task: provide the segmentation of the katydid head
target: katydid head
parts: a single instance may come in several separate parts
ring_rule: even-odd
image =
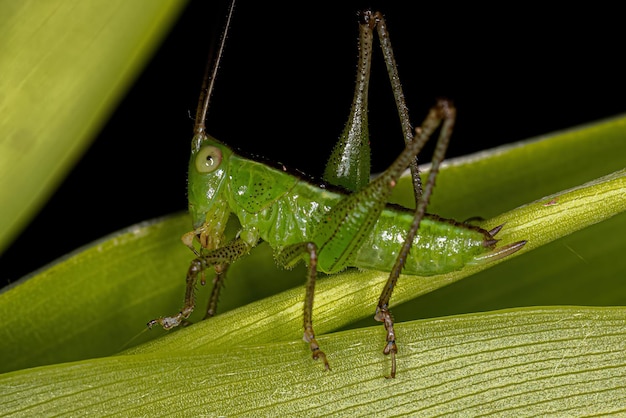
[[[228,148],[212,137],[206,134],[206,126],[205,121],[217,72],[222,55],[235,4],[234,0],[230,4],[228,15],[215,61],[212,66],[210,59],[206,71],[196,113],[195,134],[192,140],[192,149],[188,173],[188,207],[193,223],[194,231],[183,236],[183,242],[193,249],[190,238],[197,237],[203,248],[212,249],[219,247],[230,212],[226,193],[225,180],[227,176],[228,161],[232,153]],[[210,56],[214,55],[212,49]]]
[[[188,172],[188,207],[196,233],[203,247],[208,248],[212,247],[218,243],[211,243],[211,237],[221,237],[230,212],[228,204],[226,180],[228,176],[228,162],[232,152],[229,148],[204,133],[194,136]]]

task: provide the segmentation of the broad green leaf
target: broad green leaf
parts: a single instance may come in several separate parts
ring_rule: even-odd
[[[420,416],[465,415],[531,415],[574,416],[624,413],[626,409],[624,385],[626,366],[623,355],[626,348],[626,308],[600,308],[554,307],[481,313],[398,324],[397,331],[404,342],[400,359],[401,374],[394,380],[381,378],[388,368],[388,360],[380,354],[380,343],[385,334],[380,327],[346,331],[321,337],[320,341],[331,354],[333,370],[325,373],[320,366],[302,360],[306,353],[301,341],[240,345],[235,339],[226,344],[207,346],[196,352],[176,352],[160,351],[147,355],[122,355],[14,372],[0,376],[1,408],[5,413],[35,416],[63,414],[74,415],[173,416],[296,416],[401,415]]]
[[[182,7],[183,1],[174,0],[134,1],[116,0],[90,0],[77,2],[57,1],[0,1],[0,115],[0,201],[3,205],[0,220],[0,253],[38,210],[79,157],[112,111]]]

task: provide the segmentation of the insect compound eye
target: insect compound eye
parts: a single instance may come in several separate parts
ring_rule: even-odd
[[[198,172],[203,173],[208,173],[212,172],[218,168],[222,160],[222,153],[220,149],[214,146],[206,146],[201,148],[196,157],[195,164]]]

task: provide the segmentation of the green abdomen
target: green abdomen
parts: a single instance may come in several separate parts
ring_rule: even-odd
[[[486,231],[460,224],[454,221],[442,219],[427,215],[421,222],[419,231],[414,241],[402,273],[417,275],[433,275],[458,270],[471,261],[478,255],[488,252],[490,248],[484,246]],[[354,263],[356,267],[386,271],[390,271],[394,264],[413,218],[413,213],[386,209],[382,214],[372,232],[363,244],[355,256]]]

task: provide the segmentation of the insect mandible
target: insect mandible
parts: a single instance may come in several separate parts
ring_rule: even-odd
[[[243,157],[206,133],[205,118],[218,63],[206,78],[198,106],[188,176],[188,200],[194,229],[183,236],[183,241],[196,255],[187,272],[184,305],[176,315],[150,320],[148,327],[158,324],[167,330],[183,324],[195,308],[195,287],[199,279],[204,285],[204,271],[213,267],[216,276],[207,311],[207,317],[215,314],[219,294],[229,266],[248,253],[262,240],[271,246],[280,265],[288,268],[303,260],[307,266],[303,320],[304,341],[308,343],[314,359],[320,359],[328,371],[330,366],[326,355],[320,348],[315,335],[312,316],[317,272],[335,273],[350,267],[387,271],[389,275],[375,310],[375,319],[383,323],[386,330],[386,341],[383,352],[391,358],[390,377],[395,377],[397,346],[393,319],[389,309],[389,302],[399,275],[436,275],[458,270],[469,264],[488,262],[505,257],[521,249],[527,241],[521,241],[498,247],[494,237],[503,226],[488,230],[425,213],[454,125],[457,110],[449,100],[441,99],[433,106],[420,126],[413,129],[409,119],[385,21],[381,13],[367,11],[360,13],[359,36],[359,53],[356,87],[348,121],[328,161],[322,182],[315,183],[284,171]],[[374,32],[378,35],[401,122],[406,147],[388,168],[371,181],[367,119],[367,100]],[[410,166],[416,203],[415,210],[388,204],[388,200],[401,174]],[[430,137],[439,131],[428,179],[422,184],[416,157]],[[224,230],[231,214],[238,218],[242,228],[233,240],[225,242]],[[230,7],[225,32],[229,29],[234,3]],[[224,33],[218,55],[218,62],[224,46]],[[194,241],[199,243],[199,251],[194,248]]]

